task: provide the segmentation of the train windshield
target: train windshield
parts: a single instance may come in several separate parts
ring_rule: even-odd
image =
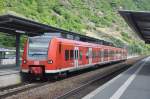
[[[41,36],[37,36],[35,37],[30,37],[29,40],[28,57],[30,58],[35,59],[46,59],[48,54],[48,48],[51,38],[52,37]]]

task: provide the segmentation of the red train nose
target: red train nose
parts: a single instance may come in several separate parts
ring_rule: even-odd
[[[42,74],[42,72],[43,72],[41,67],[31,67],[31,73],[34,74]]]

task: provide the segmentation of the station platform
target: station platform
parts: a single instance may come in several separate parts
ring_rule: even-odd
[[[19,73],[20,72],[19,67],[11,65],[10,66],[4,65],[4,67],[0,67],[0,76],[3,76],[12,74]]]
[[[148,58],[143,59],[135,64],[126,71],[122,73],[106,83],[84,97],[81,99],[150,99],[150,57],[146,57]]]
[[[17,84],[21,82],[21,80],[19,72],[20,72],[19,67],[18,67],[15,65],[0,65],[0,88],[8,86]]]

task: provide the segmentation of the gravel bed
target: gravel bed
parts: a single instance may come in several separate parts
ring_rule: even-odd
[[[80,86],[84,83],[88,82],[89,81],[98,76],[105,75],[109,72],[110,72],[117,69],[121,68],[121,66],[125,66],[134,64],[134,63],[140,59],[142,58],[134,58],[129,60],[128,60],[125,62],[112,65],[102,68],[94,70],[94,71],[87,72],[82,74],[71,77],[58,81],[48,84],[44,86],[28,90],[29,91],[22,92],[12,96],[5,98],[8,99],[55,99],[56,97],[61,95],[70,90]]]

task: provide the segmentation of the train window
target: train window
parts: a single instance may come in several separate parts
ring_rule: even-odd
[[[104,51],[102,49],[100,52],[101,56],[99,57],[104,57]]]
[[[106,57],[106,50],[104,50],[104,57]]]
[[[108,50],[104,50],[104,57],[108,57]]]
[[[112,57],[114,57],[114,51],[112,51]]]
[[[75,55],[74,59],[78,59],[79,55],[79,54],[78,50],[75,50]]]
[[[95,58],[97,58],[97,51],[93,54],[95,54]]]
[[[69,60],[69,50],[65,50],[65,59],[66,61]]]
[[[92,58],[92,48],[89,48],[87,53],[88,57],[88,58]]]
[[[61,41],[59,44],[59,53],[61,53]]]
[[[92,57],[92,58],[96,58],[96,52],[91,53],[93,54]]]
[[[95,59],[97,56],[97,52],[94,53]]]
[[[110,57],[113,57],[113,53],[114,55],[113,51],[110,51]]]
[[[37,36],[33,37],[29,37],[29,41],[28,52],[28,57],[34,59],[46,59],[48,54],[47,51],[48,53],[48,48],[51,38],[52,37],[44,36]]]
[[[94,58],[94,52],[92,52],[92,58]]]
[[[98,56],[100,59],[101,55],[101,51],[99,51],[99,56]]]
[[[99,52],[97,50],[96,55],[97,59],[99,56]]]
[[[99,56],[97,52],[97,50],[95,54],[96,56],[95,57],[97,58]]]
[[[74,50],[70,50],[70,60],[72,60],[74,56],[73,51]]]
[[[74,59],[76,59],[76,50],[74,50]]]
[[[79,55],[80,53],[80,61],[82,58],[82,52],[80,51]]]
[[[79,51],[77,50],[76,49],[77,53],[77,58],[76,59],[80,58],[79,57]]]
[[[86,55],[86,59],[90,58],[89,57],[89,52],[87,50]]]

